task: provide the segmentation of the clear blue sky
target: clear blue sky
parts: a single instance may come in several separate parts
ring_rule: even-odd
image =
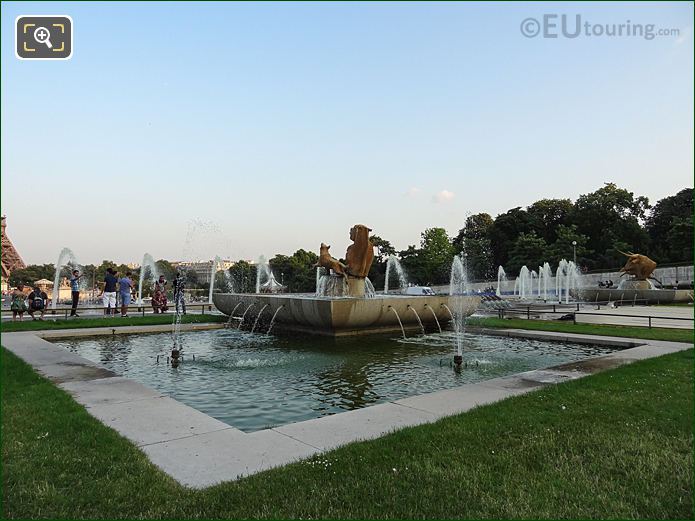
[[[612,181],[654,201],[693,184],[693,3],[578,4],[372,3],[2,3],[2,211],[8,215],[8,233],[27,263],[53,262],[64,245],[72,248],[81,262],[139,261],[146,250],[156,258],[250,258],[303,248],[315,250],[325,240],[337,257],[344,254],[351,224],[362,222],[401,249],[418,242],[421,230],[441,225],[454,235],[470,212],[499,213],[544,197],[576,197]],[[66,62],[21,62],[13,56],[14,21],[19,14],[70,14],[74,24],[74,57]],[[633,22],[678,29],[681,35],[646,39],[634,37],[525,38],[520,31],[521,20],[549,13],[578,15],[594,24]]]

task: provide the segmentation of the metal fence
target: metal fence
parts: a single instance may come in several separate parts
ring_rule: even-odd
[[[646,315],[620,314],[591,313],[593,312],[580,311],[578,303],[576,309],[572,308],[558,311],[555,304],[552,306],[552,310],[548,309],[534,308],[530,306],[521,309],[517,308],[503,309],[496,310],[499,318],[505,318],[505,314],[520,317],[526,316],[530,321],[532,314],[550,314],[571,315],[573,324],[577,324],[576,317],[577,312],[584,316],[599,316],[605,318],[636,318],[646,320],[648,328],[652,328],[652,320],[664,320],[687,321],[694,322],[694,318],[660,316]]]
[[[56,307],[55,309],[49,308],[45,308],[45,316],[53,318],[61,318],[68,319],[72,311],[72,307]],[[136,304],[129,306],[129,313],[143,316],[147,315],[156,315],[151,307]],[[199,310],[201,314],[205,314],[206,310],[211,314],[213,311],[213,304],[209,303],[186,303],[186,309]],[[77,312],[98,311],[104,312],[107,309],[102,306],[91,307],[87,306],[77,306]],[[0,311],[1,315],[12,315],[12,310],[8,308]],[[105,316],[114,316],[116,314],[120,315],[120,308],[110,308],[114,315],[102,315]],[[42,310],[34,310],[35,314],[40,314]],[[90,318],[95,317],[95,314],[90,314]],[[166,312],[163,314],[170,314]],[[173,310],[171,314],[174,314]],[[169,307],[174,308],[174,306]]]

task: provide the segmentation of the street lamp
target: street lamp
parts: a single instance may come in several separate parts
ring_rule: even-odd
[[[576,257],[576,247],[577,243],[576,240],[573,240],[572,242],[573,250],[574,264],[576,265],[577,258]]]

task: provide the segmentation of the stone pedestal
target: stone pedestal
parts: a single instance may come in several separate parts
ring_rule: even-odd
[[[365,298],[365,280],[364,278],[348,276],[347,280],[348,292],[349,297]]]

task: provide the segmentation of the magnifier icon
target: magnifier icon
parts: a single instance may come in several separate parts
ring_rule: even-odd
[[[50,50],[53,47],[50,41],[50,34],[49,30],[44,27],[38,27],[34,32],[34,36],[35,40],[39,43],[44,43]]]

